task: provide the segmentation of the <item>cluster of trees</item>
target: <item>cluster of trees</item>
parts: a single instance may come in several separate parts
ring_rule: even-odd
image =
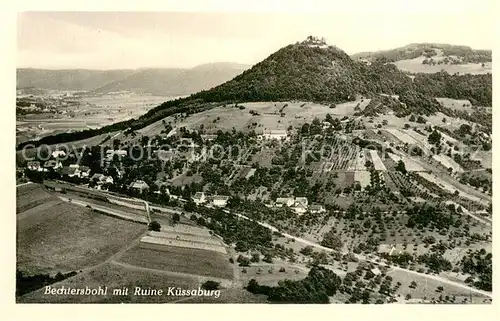
[[[477,250],[463,257],[460,263],[463,273],[468,273],[478,278],[478,280],[474,282],[475,286],[483,290],[492,291],[492,254],[487,252],[483,249]]]
[[[491,191],[492,189],[492,181],[490,178],[486,177],[481,177],[478,175],[474,175],[472,173],[468,174],[464,174],[460,177],[459,181],[464,184],[468,184],[477,188],[482,188],[485,192],[487,191]]]
[[[431,205],[425,204],[423,205],[418,205],[411,207],[407,209],[407,213],[409,217],[407,224],[407,227],[413,228],[414,227],[421,229],[428,227],[436,228],[440,230],[445,229],[446,230],[453,226],[459,226],[461,223],[459,214],[455,219],[453,212],[444,210],[442,208]]]
[[[435,273],[438,273],[442,271],[448,271],[452,270],[452,265],[450,261],[442,257],[442,255],[437,253],[425,253],[427,254],[420,255],[418,258],[418,262],[424,264]]]
[[[475,75],[469,74],[459,75],[457,74],[451,75],[443,71],[442,72],[431,74],[416,74],[414,80],[414,89],[425,97],[446,97],[456,99],[468,99],[472,105],[479,106],[492,106],[492,74]]]
[[[236,244],[239,252],[245,252],[249,250],[261,250],[264,252],[269,249],[273,249],[272,238],[272,232],[266,228],[253,221],[238,218],[237,216],[229,215],[220,209],[198,208],[198,211],[204,219],[198,221],[199,224],[207,227],[216,234],[222,236],[226,244]]]
[[[18,270],[16,272],[16,296],[21,296],[25,294],[54,283],[59,282],[65,279],[73,276],[77,274],[75,271],[66,273],[58,273],[53,277],[48,274],[25,275],[22,271]]]
[[[280,281],[277,286],[273,287],[261,285],[254,279],[250,280],[246,288],[250,292],[256,294],[262,294],[267,296],[267,300],[277,303],[329,303],[329,297],[335,295],[341,285],[342,281],[340,277],[330,270],[319,266],[313,266],[309,272],[307,277],[301,280],[296,281],[288,280]]]
[[[323,246],[334,249],[335,250],[341,250],[343,245],[343,243],[337,232],[334,227],[331,230],[323,235],[323,238],[320,244]]]

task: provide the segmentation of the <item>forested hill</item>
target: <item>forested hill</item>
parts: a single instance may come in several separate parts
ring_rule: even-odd
[[[374,64],[370,66],[354,61],[343,51],[335,47],[323,45],[318,45],[308,41],[297,44],[286,46],[234,79],[208,91],[204,91],[194,96],[209,101],[243,100],[248,101],[284,100],[296,99],[303,100],[338,102],[351,100],[358,94],[383,93],[396,94],[411,88],[411,79],[392,65]]]
[[[394,49],[374,52],[364,52],[355,54],[351,56],[354,59],[365,59],[371,61],[394,62],[402,60],[413,59],[422,56],[429,58],[436,56],[439,52],[443,55],[457,58],[463,63],[475,63],[492,62],[492,50],[483,50],[473,49],[467,46],[462,46],[445,44],[429,43],[414,43],[406,46]]]
[[[117,130],[131,129],[136,130],[176,113],[195,113],[228,102],[259,101],[281,101],[296,100],[335,103],[353,100],[359,94],[369,97],[380,94],[404,94],[412,104],[410,112],[418,114],[438,111],[439,107],[434,102],[434,97],[445,97],[470,100],[474,105],[491,106],[492,94],[492,74],[474,75],[450,75],[445,72],[434,74],[417,74],[413,78],[400,71],[393,64],[378,62],[368,64],[354,60],[341,50],[309,36],[306,41],[284,47],[240,75],[225,83],[209,90],[203,91],[186,98],[166,102],[138,118],[97,129],[45,137],[39,141],[22,143],[18,148],[30,143],[37,145],[59,143],[82,139]],[[425,111],[419,109],[421,105],[426,107]]]

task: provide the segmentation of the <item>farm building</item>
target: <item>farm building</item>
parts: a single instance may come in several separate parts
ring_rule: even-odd
[[[261,139],[270,140],[287,140],[289,139],[287,131],[283,129],[283,130],[274,129],[274,130],[265,129],[262,135],[259,135],[260,140]]]
[[[80,172],[80,176],[83,178],[88,178],[90,175],[90,168],[87,166],[82,166],[79,168]]]
[[[391,245],[387,244],[381,244],[378,249],[378,253],[386,253],[390,256],[394,254],[397,254],[401,253],[403,251],[399,251],[399,253],[398,252],[396,249],[396,246],[392,244]]]
[[[66,152],[61,150],[57,150],[53,152],[52,153],[51,155],[53,158],[64,157],[66,156]]]
[[[44,163],[44,168],[49,169],[53,169],[55,170],[62,167],[62,163],[55,160],[49,160]]]
[[[216,139],[217,137],[217,135],[205,134],[203,135],[201,135],[202,140],[205,141],[212,141]]]
[[[297,197],[296,199],[295,197],[295,202],[293,206],[293,210],[298,214],[302,214],[306,212],[308,209],[308,202],[307,198],[303,197]]]
[[[293,197],[291,198],[277,198],[276,201],[276,207],[282,207],[284,205],[290,207],[294,205],[295,201]]]
[[[256,170],[256,169],[249,167],[244,167],[240,172],[238,175],[239,178],[249,179],[252,175],[253,176]]]
[[[130,188],[139,192],[142,193],[145,191],[149,190],[149,185],[143,181],[141,180],[136,180],[136,181],[130,184]]]
[[[215,206],[220,207],[224,207],[226,206],[229,199],[229,196],[219,195],[214,195],[212,199],[212,204]]]
[[[114,155],[116,155],[120,158],[121,158],[127,155],[129,153],[125,150],[107,150],[106,153],[106,161],[110,162],[111,161],[113,160]]]
[[[35,171],[39,171],[43,170],[40,165],[40,162],[36,161],[31,161],[27,163],[27,168],[30,170]]]
[[[309,211],[312,213],[322,213],[326,212],[326,210],[322,205],[316,204],[311,204],[313,205],[309,206]]]
[[[296,197],[295,200],[295,206],[300,205],[304,206],[306,209],[308,206],[308,201],[306,197]]]
[[[113,183],[113,178],[110,176],[105,176],[104,174],[96,173],[89,179],[99,185],[110,183]]]
[[[61,170],[61,175],[71,177],[80,177],[80,169],[79,171],[78,167],[71,167],[71,164],[69,167],[67,166],[62,167]]]
[[[193,199],[194,203],[198,205],[205,203],[206,201],[206,197],[204,193],[202,192],[196,192],[192,199]]]

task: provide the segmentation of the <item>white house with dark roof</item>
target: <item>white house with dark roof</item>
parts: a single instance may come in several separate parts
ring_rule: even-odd
[[[62,167],[62,163],[60,161],[54,160],[49,160],[44,163],[44,168],[51,169],[55,170]]]
[[[322,206],[324,205],[315,204],[313,204],[308,207],[310,208],[308,208],[311,213],[322,213],[326,212],[326,209]]]
[[[66,156],[66,152],[62,150],[55,150],[57,151],[53,151],[51,155],[54,158],[64,157]]]
[[[289,140],[289,138],[287,130],[283,129],[264,129],[263,134],[258,136],[258,138],[268,140]]]
[[[79,168],[80,172],[80,177],[84,178],[88,178],[90,175],[91,170],[90,169],[88,166],[82,166]]]
[[[39,161],[31,161],[27,163],[27,167],[29,170],[36,171],[41,171],[44,169],[41,166]]]
[[[286,206],[291,207],[294,205],[295,201],[296,200],[292,197],[285,197],[287,198],[281,197],[283,198],[278,198],[277,197],[275,206],[278,207]]]
[[[197,192],[192,198],[195,204],[199,205],[205,203],[206,201],[206,196],[204,192]]]
[[[149,190],[149,185],[145,182],[142,180],[136,180],[136,181],[131,183],[130,186],[130,188],[139,192],[142,193],[148,190]]]
[[[89,179],[99,185],[106,184],[112,184],[113,182],[113,177],[104,175],[105,174],[100,173],[96,173]]]
[[[229,199],[229,196],[221,195],[216,195],[212,197],[212,204],[215,206],[220,207],[224,207],[226,206]]]

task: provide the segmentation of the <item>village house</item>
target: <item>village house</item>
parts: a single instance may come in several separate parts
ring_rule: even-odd
[[[130,184],[130,188],[141,193],[145,192],[145,191],[149,190],[149,185],[145,182],[141,180],[136,180],[136,181]]]
[[[207,141],[212,141],[216,139],[217,137],[217,135],[209,134],[204,134],[202,135],[201,136],[202,140]]]
[[[65,166],[61,168],[61,175],[69,177],[80,177],[80,173],[79,168],[71,165],[69,166]]]
[[[215,206],[220,207],[224,207],[226,206],[229,199],[229,196],[219,195],[214,195],[212,199],[212,204]]]
[[[325,213],[326,211],[326,209],[322,206],[324,205],[313,204],[309,206],[309,211],[312,213]]]
[[[112,184],[113,182],[113,178],[110,176],[105,176],[104,174],[100,173],[95,173],[90,179],[90,181],[94,182],[98,185],[108,184]]]
[[[290,207],[294,205],[295,201],[293,197],[289,197],[287,198],[278,198],[277,197],[275,206],[278,207],[286,206]]]
[[[49,160],[44,163],[44,168],[49,169],[57,170],[57,169],[62,167],[62,163],[59,161],[53,160]]]
[[[115,154],[116,155],[120,158],[120,159],[128,154],[129,153],[125,150],[111,150],[111,149],[106,151],[106,161],[111,162],[113,159]]]
[[[29,170],[36,171],[42,171],[43,169],[42,167],[41,169],[40,162],[38,161],[31,161],[27,163],[27,167]]]
[[[308,209],[308,202],[307,198],[303,197],[299,197],[295,198],[293,197],[290,197],[286,198],[277,198],[274,206],[279,208],[285,206],[289,207],[293,210],[298,214],[304,214]]]
[[[195,204],[198,205],[202,204],[206,202],[206,194],[205,196],[204,192],[197,192],[192,198]]]
[[[52,152],[51,156],[56,159],[60,157],[64,157],[66,156],[66,152],[61,150],[57,150]]]
[[[91,171],[89,167],[87,166],[82,166],[79,168],[80,172],[80,177],[84,178],[88,178],[90,175],[90,171]]]
[[[283,129],[276,129],[272,130],[266,129],[263,132],[263,134],[258,136],[259,139],[272,140],[285,140],[285,141],[289,140],[289,137],[287,131]]]

